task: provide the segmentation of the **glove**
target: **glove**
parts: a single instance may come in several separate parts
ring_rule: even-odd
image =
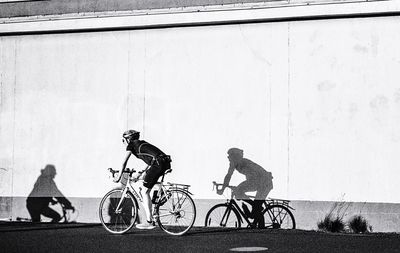
[[[73,210],[71,211],[75,212],[75,209],[72,205],[70,206],[65,207],[65,209],[69,210]]]

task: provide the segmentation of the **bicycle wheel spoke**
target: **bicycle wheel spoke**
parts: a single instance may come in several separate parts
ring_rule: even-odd
[[[285,211],[281,208],[279,208],[278,211],[277,219],[279,219],[279,224],[283,224],[282,223],[285,218],[287,213],[285,212],[286,213],[282,213]]]

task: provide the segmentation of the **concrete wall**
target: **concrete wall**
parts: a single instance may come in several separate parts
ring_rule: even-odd
[[[98,198],[113,186],[105,169],[120,166],[124,150],[120,138],[121,132],[130,127],[141,131],[143,138],[155,144],[172,156],[174,172],[168,180],[192,185],[192,191],[197,199],[220,199],[212,190],[211,181],[222,181],[228,166],[226,151],[232,147],[244,148],[245,156],[272,172],[274,177],[274,187],[270,197],[309,201],[337,201],[399,203],[397,178],[399,161],[400,131],[396,126],[400,123],[400,89],[399,80],[400,51],[396,46],[400,41],[398,17],[373,18],[251,24],[108,32],[0,37],[0,163],[1,173],[0,196],[26,197],[32,189],[35,181],[46,164],[55,164],[57,171],[56,182],[59,188],[67,197],[82,198]],[[232,183],[239,183],[245,178],[235,173]],[[140,162],[132,161],[130,166],[144,166]]]
[[[296,228],[307,230],[318,230],[317,224],[329,213],[340,216],[346,224],[356,215],[361,215],[365,217],[371,227],[373,232],[400,232],[399,228],[400,210],[400,204],[386,203],[337,202],[329,201],[297,201],[291,202],[291,206],[295,209],[292,212],[295,218]],[[69,200],[73,203],[76,212],[68,212],[71,221],[76,221],[82,223],[99,223],[98,209],[101,198],[77,198],[73,197]],[[194,226],[204,226],[206,214],[214,205],[225,202],[224,200],[214,199],[195,199],[196,211],[196,218]],[[30,218],[29,214],[26,208],[26,198],[22,197],[16,197],[12,199],[14,208],[13,215],[13,219],[24,218]],[[139,207],[139,216],[141,220],[145,219],[145,215],[141,204]],[[6,203],[11,201],[11,198],[0,198],[0,203]],[[52,206],[52,208],[61,214],[61,209],[59,205]],[[42,222],[50,222],[51,219],[42,216]],[[248,224],[244,223],[241,227],[244,227]],[[2,210],[3,215],[6,210]]]

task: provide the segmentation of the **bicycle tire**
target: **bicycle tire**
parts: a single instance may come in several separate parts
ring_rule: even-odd
[[[188,232],[192,227],[195,221],[196,215],[196,209],[194,201],[186,191],[178,189],[174,189],[167,191],[167,194],[161,199],[159,204],[156,204],[156,212],[157,222],[160,228],[167,233],[173,235],[182,235]]]
[[[240,228],[241,226],[241,221],[240,216],[236,209],[233,208],[229,205],[225,203],[223,204],[218,204],[211,208],[206,215],[205,224],[206,227],[219,227]],[[231,214],[233,213],[234,215]]]
[[[263,214],[265,222],[265,228],[284,229],[294,229],[296,228],[296,224],[294,216],[290,210],[286,207],[282,205],[271,205],[266,208],[263,212]]]
[[[102,224],[105,229],[109,232],[113,234],[121,234],[125,233],[132,228],[137,218],[137,212],[138,210],[135,197],[129,192],[128,192],[121,206],[121,212],[114,212],[121,198],[123,191],[122,189],[113,189],[106,194],[102,199],[100,203],[99,210],[99,217]]]

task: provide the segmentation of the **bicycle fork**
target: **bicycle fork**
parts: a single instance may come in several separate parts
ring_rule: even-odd
[[[127,193],[128,188],[126,186],[122,193],[122,195],[115,210],[116,215],[117,214],[120,214],[122,211],[121,207]]]
[[[227,222],[229,218],[230,214],[232,211],[231,207],[229,206],[228,205],[225,211],[221,220],[220,225],[222,227],[226,227]]]

